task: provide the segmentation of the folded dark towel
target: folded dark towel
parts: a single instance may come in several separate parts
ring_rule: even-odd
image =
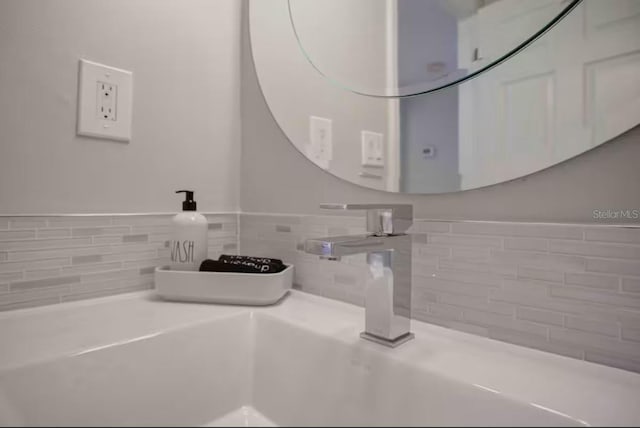
[[[236,261],[247,262],[251,262],[259,264],[268,264],[279,265],[284,266],[282,260],[278,259],[269,258],[261,257],[243,256],[239,255],[230,255],[224,254],[219,257],[218,261],[219,260],[225,262],[232,262]]]
[[[257,273],[277,273],[286,269],[286,265],[282,264],[268,263],[259,263],[248,260],[228,260],[224,261],[207,259],[200,264],[200,271],[217,272]]]
[[[213,260],[207,259],[202,262],[200,266],[200,271],[207,272],[225,272],[248,273],[263,273],[258,267],[245,266],[222,262],[217,260]]]

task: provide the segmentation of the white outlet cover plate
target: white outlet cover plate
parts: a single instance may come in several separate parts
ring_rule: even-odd
[[[310,131],[309,140],[306,149],[307,157],[320,167],[326,170],[329,169],[332,158],[332,120],[330,119],[314,116],[310,116],[309,133]]]
[[[78,115],[77,134],[85,136],[109,139],[126,142],[131,140],[132,107],[133,89],[133,77],[132,72],[81,59],[80,61],[79,80]],[[103,82],[115,85],[117,89],[117,95],[114,107],[117,113],[115,119],[106,119],[98,114],[98,103],[100,98],[98,91],[98,82]]]
[[[361,133],[362,160],[361,161],[362,166],[377,167],[384,167],[384,138],[383,134],[375,132],[363,130]]]

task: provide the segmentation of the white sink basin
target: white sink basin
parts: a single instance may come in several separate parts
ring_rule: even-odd
[[[397,349],[389,349],[357,338],[364,319],[362,308],[294,292],[283,303],[270,309],[160,302],[144,293],[0,314],[0,425],[201,425],[214,426],[441,425],[528,426],[627,425],[640,424],[640,375],[501,343],[417,322],[412,325],[417,338]]]

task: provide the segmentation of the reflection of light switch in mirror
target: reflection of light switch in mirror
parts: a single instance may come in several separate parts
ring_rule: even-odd
[[[329,163],[332,158],[332,122],[330,119],[312,116],[310,118],[310,132],[309,143],[307,149],[307,153],[316,164],[325,169],[329,168]]]
[[[425,158],[434,158],[436,155],[436,150],[435,146],[429,145],[428,145],[424,147],[422,151],[424,159]]]
[[[362,166],[383,167],[384,165],[384,153],[383,134],[369,131],[361,131],[362,157]]]

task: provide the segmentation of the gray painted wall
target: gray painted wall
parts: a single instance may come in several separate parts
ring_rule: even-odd
[[[174,0],[69,0],[49,1],[27,0],[1,0],[0,5],[0,149],[0,214],[175,211],[180,209],[180,198],[172,192],[183,187],[194,188],[201,211],[235,211],[238,207],[238,194],[240,143],[239,69],[240,5],[238,1]],[[128,144],[76,136],[76,113],[78,62],[81,57],[134,72],[132,141]]]
[[[367,189],[342,181],[314,166],[295,149],[272,118],[258,85],[251,56],[247,30],[247,20],[243,18],[241,106],[242,110],[241,207],[244,212],[319,213],[318,203],[330,201],[367,202],[393,202],[414,204],[416,217],[425,218],[560,222],[603,222],[592,218],[593,209],[640,209],[640,127],[635,128],[612,141],[576,158],[530,176],[486,188],[440,195],[400,195]]]

